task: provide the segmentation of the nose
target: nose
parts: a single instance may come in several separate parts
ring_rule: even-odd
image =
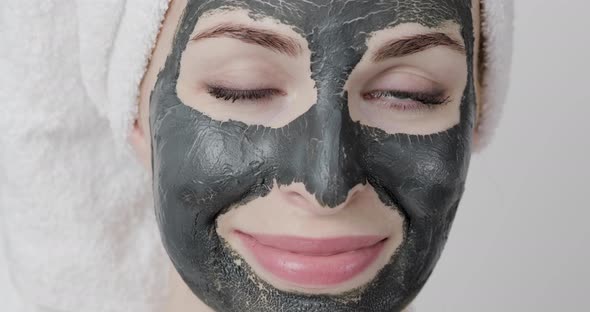
[[[367,183],[365,173],[362,142],[358,142],[358,127],[351,119],[348,109],[346,96],[340,93],[341,87],[340,82],[328,77],[324,79],[318,78],[318,89],[317,103],[306,113],[289,127],[290,135],[281,135],[278,139],[282,147],[278,152],[279,165],[277,167],[276,177],[280,185],[290,185],[295,182],[303,183],[306,191],[300,190],[295,197],[300,197],[313,204],[314,209],[321,207],[326,210],[341,207],[346,202],[352,188],[357,185]],[[315,197],[314,201],[309,196]]]
[[[326,205],[319,202],[314,194],[312,194],[305,188],[305,184],[301,183],[292,183],[292,184],[279,187],[280,195],[287,203],[312,215],[325,216],[336,214],[347,207],[358,197],[357,195],[364,191],[367,186],[362,184],[358,184],[349,190],[344,201],[333,207],[326,206]]]
[[[320,99],[313,113],[308,117],[308,138],[305,148],[307,152],[302,156],[304,165],[301,169],[302,181],[310,192],[314,195],[321,205],[334,208],[342,205],[349,196],[351,189],[357,185],[365,183],[364,172],[360,165],[357,136],[354,131],[355,126],[350,119],[346,105],[338,101],[342,98],[333,95],[324,99],[320,93]]]

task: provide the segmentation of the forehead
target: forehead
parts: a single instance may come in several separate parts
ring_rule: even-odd
[[[445,24],[456,24],[466,44],[467,54],[471,53],[471,40],[473,25],[471,13],[471,0],[188,0],[184,18],[181,22],[181,31],[186,33],[177,37],[178,42],[182,47],[188,41],[188,37],[201,17],[214,18],[217,12],[236,9],[245,9],[253,20],[269,17],[292,28],[306,39],[312,52],[312,63],[322,63],[328,62],[349,72],[367,50],[367,41],[378,31],[399,25],[412,23],[431,28],[438,28]],[[314,79],[321,69],[312,65]]]
[[[368,32],[395,26],[402,23],[417,23],[427,27],[436,27],[445,22],[451,21],[461,25],[470,24],[470,11],[471,1],[467,0],[189,0],[186,12],[194,18],[197,18],[203,14],[223,8],[241,8],[249,10],[252,18],[269,16],[293,27],[305,35],[329,32],[335,29],[343,36],[348,31],[361,32],[366,31]]]

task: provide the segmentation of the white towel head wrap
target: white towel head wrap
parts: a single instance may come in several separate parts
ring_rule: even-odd
[[[0,153],[0,228],[4,231],[9,265],[14,283],[27,301],[54,311],[161,311],[166,296],[167,278],[167,261],[159,240],[146,175],[124,146],[136,115],[139,87],[168,5],[168,0],[70,0],[2,0],[0,7],[0,67],[12,75],[0,75],[0,101],[6,110],[0,113],[0,131],[7,134],[0,146],[11,147]],[[511,59],[513,6],[512,0],[482,0],[484,49],[483,104],[477,130],[479,138],[477,149],[481,149],[488,141],[498,121],[507,90]]]

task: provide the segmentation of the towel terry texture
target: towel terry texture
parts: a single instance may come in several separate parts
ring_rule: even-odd
[[[136,114],[138,89],[168,4],[168,0],[1,0],[0,13],[0,149],[0,229],[12,283],[27,304],[27,311],[94,312],[161,311],[167,295],[168,261],[160,243],[152,206],[148,178],[126,145],[126,138]],[[512,41],[512,0],[485,0],[483,30],[486,40],[483,115],[478,131],[481,137],[479,147],[486,143],[497,122],[507,89]],[[7,311],[26,311],[22,308],[2,307]]]

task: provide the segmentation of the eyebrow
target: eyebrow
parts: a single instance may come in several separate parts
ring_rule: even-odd
[[[431,33],[429,34],[423,34],[405,38],[392,40],[383,46],[374,54],[373,59],[374,62],[378,62],[390,58],[407,56],[408,55],[417,53],[425,50],[439,46],[446,46],[465,55],[465,50],[464,46],[444,33]]]
[[[203,31],[194,36],[190,41],[197,41],[202,39],[223,37],[237,39],[246,43],[258,45],[271,50],[294,57],[300,54],[302,50],[301,46],[294,38],[268,30],[249,27],[249,26],[233,24],[222,24]]]

